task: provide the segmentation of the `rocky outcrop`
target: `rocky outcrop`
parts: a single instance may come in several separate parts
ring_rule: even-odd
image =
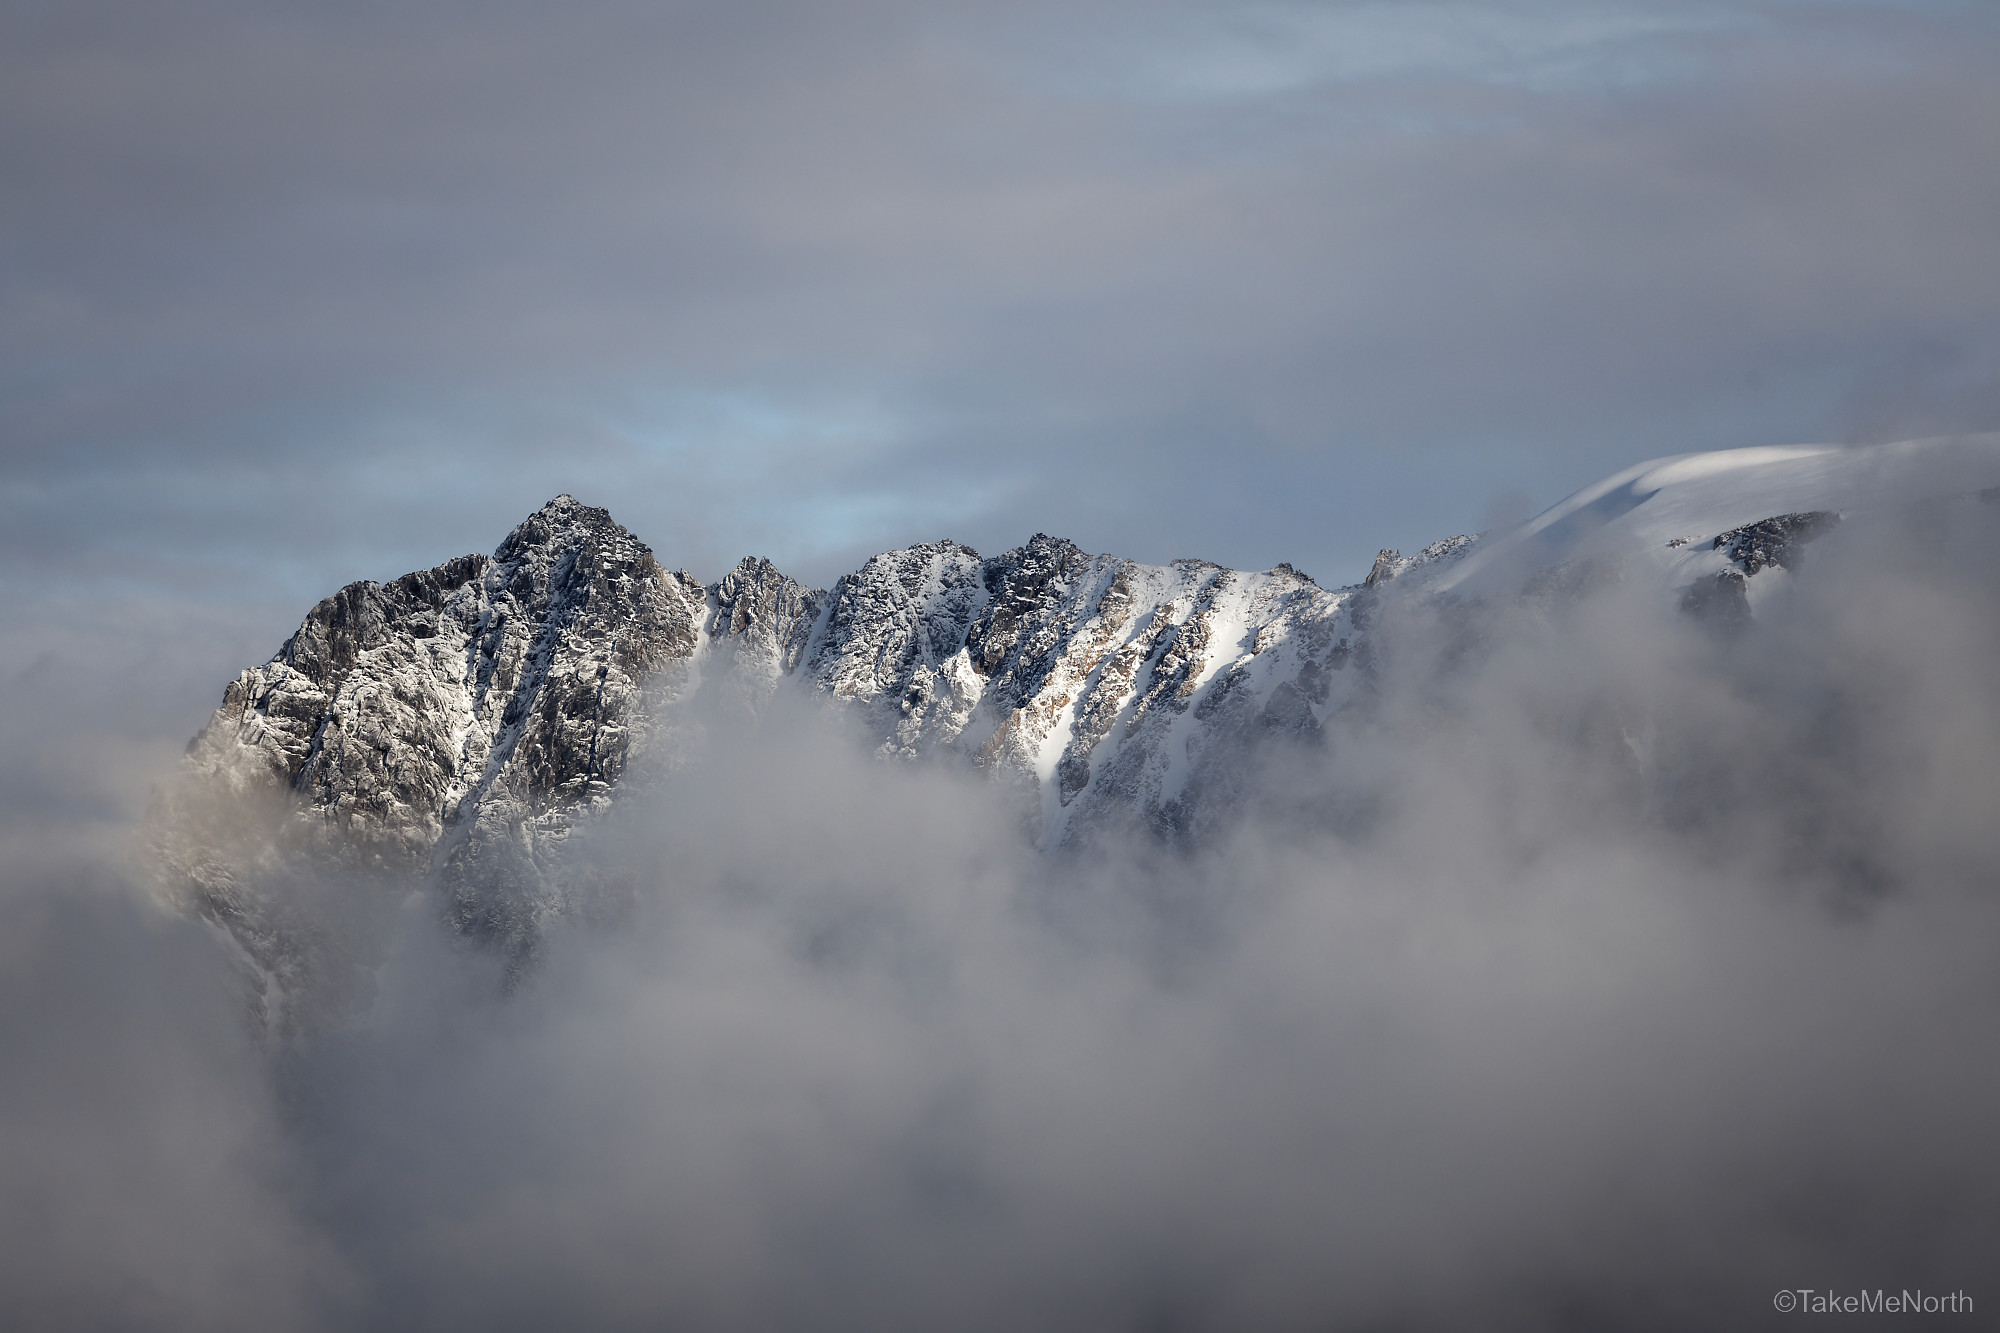
[[[648,549],[604,512],[561,495],[519,525],[490,557],[466,556],[386,584],[356,583],[318,604],[269,663],[245,671],[226,689],[222,706],[189,748],[192,785],[246,795],[268,790],[289,798],[290,814],[277,840],[279,857],[310,853],[350,873],[432,873],[444,892],[450,917],[463,932],[520,947],[550,908],[541,890],[550,845],[561,841],[578,811],[606,801],[620,780],[631,748],[653,722],[641,696],[694,654],[708,610],[708,591],[685,574],[662,570]],[[272,953],[239,866],[177,836],[166,836],[168,858],[200,910],[228,920],[255,956]]]
[[[526,962],[546,922],[570,904],[563,847],[576,825],[607,803],[641,754],[670,764],[680,706],[700,696],[752,714],[779,689],[799,690],[847,713],[890,758],[958,761],[990,771],[1019,800],[1029,833],[1045,847],[1080,842],[1110,825],[1134,823],[1182,840],[1227,806],[1245,750],[1274,735],[1310,740],[1346,695],[1340,688],[1371,592],[1324,590],[1289,566],[1250,574],[1191,559],[1155,567],[1085,551],[1046,533],[993,558],[947,540],[880,554],[827,591],[807,588],[753,557],[709,587],[668,569],[606,512],[561,495],[519,525],[490,556],[465,556],[386,584],[355,583],[317,605],[269,663],[242,672],[191,749],[178,802],[275,803],[284,813],[253,855],[179,829],[160,838],[187,902],[223,925],[281,989],[295,941],[256,891],[251,868],[310,861],[348,873],[427,878],[454,928]],[[1452,559],[1469,538],[1396,562],[1396,571]]]
[[[1289,567],[1252,575],[1189,559],[1160,568],[1087,552],[1064,540],[1039,533],[1023,546],[987,559],[946,541],[880,555],[836,586],[826,620],[812,638],[803,685],[852,710],[890,756],[955,755],[995,775],[1021,799],[1028,828],[1044,847],[1079,842],[1111,823],[1136,821],[1176,837],[1196,826],[1189,812],[1210,768],[1263,728],[1310,736],[1330,701],[1326,683],[1346,662],[1343,611],[1352,594],[1324,591]],[[1288,691],[1267,718],[1263,706],[1280,687]],[[1308,692],[1291,683],[1303,674]]]
[[[1720,534],[1713,541],[1713,549],[1726,549],[1729,558],[1747,577],[1769,566],[1794,568],[1804,546],[1833,528],[1841,520],[1838,512],[1817,511],[1776,516]]]
[[[888,752],[911,757],[930,750],[957,746],[984,684],[966,652],[969,629],[989,600],[979,553],[947,540],[874,556],[858,572],[842,577],[830,593],[827,616],[805,651],[805,677],[809,684],[859,714]]]
[[[1597,588],[1655,581],[1712,624],[1737,627],[1840,516],[1827,505],[1870,501],[1895,455],[1803,449],[1684,456],[1641,465],[1581,491],[1498,540],[1452,537],[1410,557],[1384,549],[1361,585],[1327,590],[1288,565],[1251,573],[1192,559],[1153,566],[1095,553],[1045,533],[992,557],[946,539],[879,554],[826,590],[809,588],[753,557],[709,586],[669,569],[606,512],[561,495],[517,526],[490,556],[466,555],[386,584],[354,583],[314,607],[271,661],[241,673],[188,753],[186,779],[162,798],[154,830],[182,902],[226,929],[276,1012],[285,994],[336,973],[340,949],[304,938],[339,914],[293,913],[270,887],[308,866],[339,871],[302,877],[349,894],[378,881],[400,895],[418,878],[456,931],[526,965],[548,919],[588,901],[565,843],[641,771],[675,765],[696,703],[757,716],[782,691],[841,712],[890,760],[961,764],[988,773],[1042,848],[1084,844],[1119,826],[1189,844],[1240,808],[1267,747],[1318,744],[1336,713],[1368,706],[1398,605],[1433,610],[1424,649],[1445,669],[1475,649],[1491,616],[1547,617]],[[1780,513],[1743,524],[1751,492]]]
[[[1814,511],[1776,516],[1726,531],[1714,537],[1709,549],[1724,552],[1727,563],[1723,568],[1697,580],[1690,586],[1681,603],[1684,611],[1725,632],[1736,632],[1751,620],[1748,581],[1766,568],[1795,569],[1807,544],[1831,530],[1842,519],[1840,514],[1828,511]]]
[[[705,638],[722,656],[719,675],[736,687],[737,698],[751,706],[765,690],[798,669],[828,599],[824,592],[806,588],[778,571],[767,559],[747,557],[709,591]]]

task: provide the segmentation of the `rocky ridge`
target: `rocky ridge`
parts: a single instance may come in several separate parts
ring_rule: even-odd
[[[1018,799],[1031,837],[1047,849],[1084,842],[1109,825],[1138,825],[1173,843],[1193,841],[1232,811],[1251,750],[1269,743],[1311,743],[1334,714],[1367,697],[1382,599],[1451,597],[1492,541],[1456,536],[1409,558],[1384,550],[1362,584],[1327,590],[1287,565],[1250,573],[1191,559],[1156,567],[1088,551],[1045,533],[994,557],[947,540],[879,554],[826,590],[808,588],[754,557],[708,586],[668,568],[606,512],[563,495],[528,517],[489,556],[465,555],[385,584],[354,583],[318,604],[269,663],[242,671],[189,751],[180,800],[279,805],[281,835],[252,848],[195,832],[170,809],[155,824],[182,901],[226,928],[266,983],[281,990],[300,949],[255,890],[256,870],[305,855],[361,873],[430,880],[453,927],[525,961],[548,920],[570,909],[560,870],[570,832],[609,802],[638,756],[671,762],[679,706],[705,696],[754,714],[779,691],[800,691],[846,713],[889,758],[963,763],[987,771]],[[1786,564],[1839,515],[1802,510],[1728,528],[1677,567],[1686,609],[1740,617],[1744,582]],[[1604,556],[1545,553],[1508,596],[1533,600],[1605,567]],[[1692,538],[1674,538],[1661,549],[1678,560]],[[1630,483],[1640,505],[1662,491]]]
[[[1018,795],[1032,835],[1045,847],[1075,843],[1110,821],[1135,820],[1172,839],[1192,837],[1219,811],[1226,770],[1249,735],[1311,736],[1332,707],[1370,589],[1327,591],[1287,566],[1250,574],[1191,559],[1157,567],[1097,554],[1044,534],[993,558],[947,540],[880,554],[827,590],[807,588],[753,557],[710,586],[664,566],[605,511],[561,495],[519,525],[490,557],[469,554],[385,584],[354,583],[316,605],[270,662],[242,671],[189,751],[185,788],[283,804],[282,843],[251,858],[177,831],[161,840],[185,902],[228,927],[262,971],[282,971],[283,931],[261,911],[244,862],[310,855],[361,873],[429,876],[461,933],[522,952],[566,905],[556,868],[571,829],[609,801],[637,752],[670,748],[675,705],[704,691],[753,712],[779,689],[803,689],[850,714],[890,758],[960,761],[993,773]]]

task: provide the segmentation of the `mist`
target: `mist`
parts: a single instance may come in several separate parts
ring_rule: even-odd
[[[1382,606],[1370,686],[1312,742],[1255,740],[1187,845],[1116,827],[1083,848],[1036,850],[1008,786],[950,763],[889,763],[839,718],[783,693],[755,715],[697,694],[611,810],[568,844],[568,905],[523,976],[443,926],[435,885],[279,860],[271,810],[231,800],[198,812],[241,850],[312,991],[271,1023],[243,952],[159,891],[156,803],[231,672],[263,658],[327,590],[481,549],[554,493],[603,500],[704,585],[751,552],[820,587],[880,550],[943,536],[996,552],[1039,530],[1154,564],[1184,556],[1358,581],[1378,551],[1513,523],[1640,456],[1814,440],[1854,445],[2000,428],[2000,8],[1951,0],[1356,0],[577,4],[20,3],[0,11],[0,1311],[22,1327],[188,1329],[1657,1329],[1765,1327],[1781,1286],[1926,1288],[2000,1301],[1995,1077],[2000,716],[1993,506],[1969,500],[1844,521],[1798,570],[1764,570],[1752,623],[1701,620],[1637,581]]]
[[[2000,1236],[2000,1060],[2000,856],[1992,842],[2000,752],[2000,591],[1992,505],[1964,500],[1842,525],[1744,627],[1700,623],[1648,588],[1407,607],[1383,627],[1375,690],[1314,745],[1275,741],[1255,755],[1229,824],[1192,849],[1116,832],[1081,850],[1035,851],[1001,785],[953,765],[883,761],[837,718],[783,693],[758,715],[697,703],[655,776],[577,837],[574,901],[526,981],[507,990],[501,960],[447,933],[420,885],[272,884],[337,937],[371,941],[343,1008],[284,1041],[258,1035],[222,936],[157,904],[136,836],[89,806],[8,810],[9,876],[0,941],[0,1277],[11,1316],[32,1327],[683,1329],[1757,1328],[1782,1324],[1771,1295],[1793,1288],[1988,1293]]]

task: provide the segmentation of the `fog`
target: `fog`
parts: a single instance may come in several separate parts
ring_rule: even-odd
[[[1648,588],[1406,611],[1385,628],[1377,687],[1314,747],[1257,749],[1229,821],[1191,850],[1118,834],[1060,854],[1026,847],[1007,792],[974,772],[881,763],[839,721],[779,699],[758,722],[692,705],[665,775],[576,841],[575,910],[510,994],[498,961],[445,934],[425,886],[294,869],[261,887],[316,953],[314,1010],[282,1041],[257,1032],[227,940],[158,900],[145,812],[234,670],[269,653],[317,596],[492,544],[553,493],[591,496],[704,583],[752,552],[819,586],[880,550],[944,535],[995,552],[1040,529],[1118,554],[1360,579],[1376,551],[1513,521],[1639,456],[1814,439],[1854,444],[2000,427],[2000,7],[1956,0],[1096,0],[277,5],[265,0],[14,0],[0,25],[0,1316],[31,1328],[1757,1328],[1782,1284],[1979,1287],[1996,1246],[1996,613],[1990,507],[1949,506],[1841,527],[1746,631],[1692,622]]]
[[[9,787],[0,994],[0,1288],[21,1327],[686,1329],[1763,1328],[1779,1288],[1957,1290],[1986,1301],[2000,1238],[2000,1051],[2000,858],[1992,839],[2000,758],[2000,611],[1993,506],[1964,501],[1842,526],[1742,631],[1696,623],[1650,590],[1616,584],[1587,597],[1407,608],[1384,629],[1377,691],[1312,745],[1260,752],[1236,822],[1192,852],[1112,835],[1079,852],[1034,852],[996,783],[952,766],[883,762],[825,712],[781,696],[754,723],[717,708],[678,733],[674,765],[579,839],[579,898],[526,983],[504,994],[501,961],[447,935],[426,897],[314,884],[310,910],[369,913],[384,940],[356,1004],[286,1042],[255,1036],[238,974],[217,936],[150,897],[136,831]],[[9,746],[37,732],[17,693]]]

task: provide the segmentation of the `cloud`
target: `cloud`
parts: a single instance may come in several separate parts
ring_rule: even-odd
[[[1378,546],[1414,547],[1643,456],[1720,445],[1995,428],[1994,19],[1959,5],[841,5],[346,6],[320,14],[218,0],[185,5],[15,5],[0,22],[0,772],[1,1287],[38,1326],[867,1326],[1281,1327],[1325,1317],[1433,1326],[1756,1327],[1775,1287],[1842,1280],[1973,1289],[1994,1241],[1992,1005],[1993,551],[1946,513],[1880,539],[1846,528],[1752,637],[1718,646],[1611,598],[1578,612],[1405,626],[1376,712],[1343,722],[1326,754],[1275,756],[1238,834],[1185,862],[1142,847],[1053,863],[1027,855],[977,779],[884,768],[796,718],[746,737],[718,717],[703,762],[628,806],[593,842],[603,909],[561,934],[530,991],[500,1004],[490,963],[441,939],[425,905],[308,883],[298,909],[384,948],[343,1028],[273,1056],[242,1034],[232,965],[144,897],[123,840],[222,680],[278,643],[314,597],[482,549],[558,490],[607,504],[669,563],[711,578],[749,551],[822,584],[877,550],[946,534],[994,552],[1040,529],[1149,561],[1188,555],[1354,580]]]
[[[1151,560],[1194,554],[1256,569],[1287,559],[1336,581],[1359,576],[1377,546],[1415,546],[1478,523],[1492,494],[1558,495],[1577,479],[1646,453],[1848,434],[1987,428],[1996,300],[1986,242],[1995,229],[1990,17],[1979,7],[1886,5],[1655,6],[1213,6],[587,5],[556,20],[527,8],[346,6],[335,16],[221,2],[184,7],[26,6],[9,15],[0,152],[9,563],[67,579],[88,562],[156,563],[163,593],[194,569],[250,565],[285,549],[287,599],[476,549],[560,489],[607,499],[672,562],[711,577],[751,550],[817,582],[918,531],[1000,550],[1041,529]],[[704,424],[698,405],[722,400],[781,431]]]
[[[9,1320],[44,1328],[256,1329],[309,1327],[313,1313],[344,1296],[350,1276],[333,1248],[299,1212],[284,1186],[292,1162],[268,1068],[250,1042],[240,1003],[212,942],[193,923],[162,920],[113,876],[73,865],[66,875],[19,873],[18,865],[0,906],[6,941],[0,972],[0,1166],[8,1201],[0,1211],[0,1279]]]
[[[976,773],[884,762],[818,711],[780,701],[756,727],[718,713],[681,735],[681,766],[626,800],[579,845],[590,890],[527,987],[503,999],[497,961],[455,946],[425,901],[384,899],[388,939],[369,999],[321,1034],[258,1060],[242,1041],[221,958],[117,894],[47,877],[8,898],[9,1077],[7,1232],[30,1241],[8,1286],[55,1324],[115,1308],[78,1273],[137,1274],[160,1325],[741,1328],[1122,1327],[1763,1327],[1776,1289],[1847,1284],[1982,1293],[2000,1217],[1987,1131],[2000,1102],[1992,1049],[1995,912],[1990,783],[2000,751],[1992,506],[1968,499],[1847,523],[1816,542],[1749,632],[1721,638],[1637,589],[1389,616],[1375,701],[1330,726],[1328,747],[1271,750],[1233,831],[1186,857],[1138,842],[1050,858],[1025,847],[1001,792]]]

